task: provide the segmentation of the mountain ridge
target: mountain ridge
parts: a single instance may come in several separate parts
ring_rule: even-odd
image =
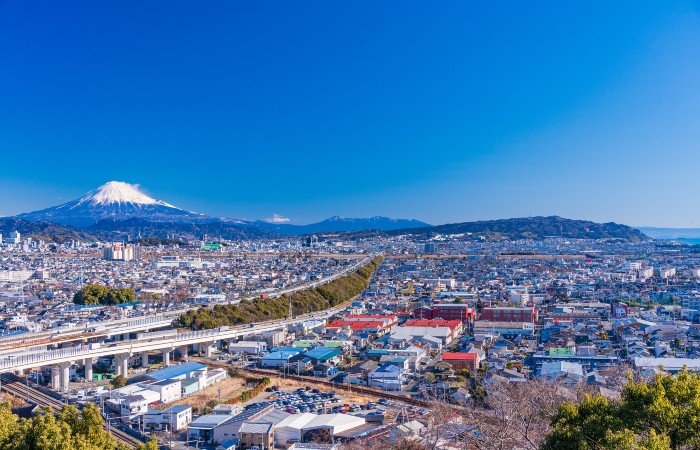
[[[569,219],[556,216],[536,216],[536,217],[501,219],[447,224],[429,227],[401,230],[392,230],[386,234],[393,235],[399,235],[403,234],[431,236],[438,234],[464,234],[471,233],[489,240],[495,240],[508,239],[512,240],[523,239],[531,239],[540,240],[550,237],[558,237],[570,239],[622,239],[631,242],[639,242],[651,240],[651,238],[640,231],[629,226],[613,222],[599,223],[587,220]]]
[[[374,216],[367,218],[348,218],[337,215],[319,222],[304,225],[282,224],[278,224],[260,221],[254,223],[259,227],[285,235],[301,235],[328,232],[342,232],[371,230],[388,231],[396,229],[407,229],[430,226],[429,224],[413,219],[394,219],[382,216]]]
[[[138,186],[123,182],[111,181],[75,200],[56,206],[15,216],[18,225],[40,232],[54,230],[57,235],[122,239],[124,234],[152,237],[166,237],[172,234],[181,234],[200,239],[204,237],[228,239],[252,239],[314,234],[338,234],[348,237],[363,235],[382,234],[389,236],[406,235],[428,238],[438,235],[463,235],[489,240],[544,239],[548,237],[559,237],[571,239],[622,239],[631,242],[640,242],[652,239],[639,230],[613,222],[599,223],[583,220],[566,219],[557,216],[517,218],[446,224],[434,226],[414,219],[394,219],[382,216],[374,216],[367,218],[352,218],[336,215],[320,222],[304,225],[223,218],[218,218],[184,210],[146,195]],[[43,224],[31,227],[28,223]]]

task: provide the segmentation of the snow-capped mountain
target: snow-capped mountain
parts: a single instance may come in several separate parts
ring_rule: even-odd
[[[61,205],[38,211],[22,214],[17,217],[31,221],[45,221],[81,227],[88,226],[105,219],[119,221],[135,218],[147,219],[152,222],[189,222],[207,220],[211,218],[201,214],[185,211],[163,201],[155,199],[140,191],[138,185],[134,185],[123,182],[110,181],[80,198]]]
[[[310,233],[379,230],[385,231],[398,229],[424,227],[428,224],[414,220],[394,219],[378,216],[367,218],[347,218],[336,216],[318,223],[307,225],[276,224],[259,221],[253,222],[242,220],[223,218],[217,218],[183,210],[161,200],[154,199],[140,190],[138,185],[115,181],[111,181],[75,200],[53,207],[33,212],[21,214],[15,217],[31,222],[47,222],[77,227],[92,234],[116,238],[119,234],[151,236],[183,235],[200,238],[206,236],[231,239],[264,237],[276,235],[301,235]]]

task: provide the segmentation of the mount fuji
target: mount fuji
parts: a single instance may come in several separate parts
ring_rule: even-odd
[[[151,222],[199,222],[213,219],[204,215],[180,209],[163,201],[154,199],[140,191],[138,185],[134,185],[123,182],[110,181],[80,198],[63,204],[38,211],[21,214],[16,217],[34,222],[43,221],[81,227],[86,227],[105,220],[114,221],[124,221],[130,219],[145,219]]]
[[[80,198],[57,206],[18,215],[12,218],[28,225],[19,231],[29,230],[29,224],[41,223],[68,226],[70,233],[79,232],[88,233],[106,239],[121,239],[124,234],[151,237],[176,236],[196,237],[209,236],[227,239],[251,239],[284,235],[298,235],[331,231],[340,232],[363,230],[387,230],[428,226],[424,223],[412,220],[397,220],[378,216],[367,219],[350,219],[339,216],[314,224],[306,225],[276,224],[259,221],[250,221],[213,217],[181,209],[163,201],[152,198],[140,190],[138,185],[115,181],[110,181]]]

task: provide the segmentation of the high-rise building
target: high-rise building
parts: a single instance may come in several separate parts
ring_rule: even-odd
[[[136,255],[140,256],[140,250],[135,252],[134,246],[130,244],[125,244],[117,243],[106,246],[103,251],[103,259],[108,260],[112,260],[129,261],[134,259]]]
[[[21,236],[19,232],[17,231],[11,231],[9,235],[7,242],[9,244],[19,244],[21,240]]]

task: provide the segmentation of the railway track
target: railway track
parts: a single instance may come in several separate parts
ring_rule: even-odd
[[[2,390],[19,398],[23,398],[30,402],[42,407],[50,406],[55,412],[60,411],[64,405],[62,401],[30,386],[28,387],[22,379],[13,375],[5,374],[1,374],[0,379],[2,382]],[[133,448],[143,443],[143,441],[115,427],[108,427],[106,423],[103,428],[107,431],[119,441]]]

